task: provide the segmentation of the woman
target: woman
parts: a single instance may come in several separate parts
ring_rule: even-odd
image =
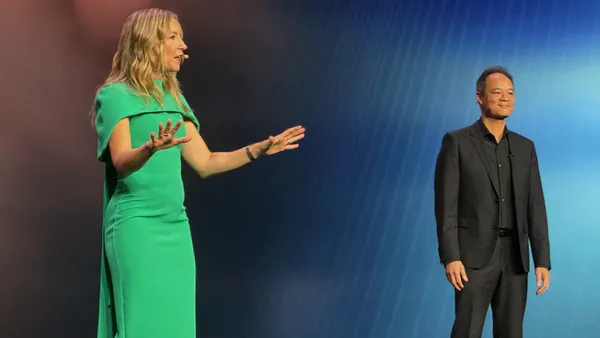
[[[96,96],[94,121],[98,139],[98,160],[105,162],[105,190],[103,232],[103,250],[98,338],[195,338],[195,262],[189,226],[184,204],[184,192],[181,174],[181,157],[203,178],[240,167],[259,157],[297,148],[296,142],[304,137],[304,127],[298,126],[287,130],[277,136],[232,152],[222,153],[211,153],[199,133],[199,123],[180,91],[176,76],[186,56],[182,30],[175,13],[160,9],[146,9],[131,14],[124,24],[110,74]]]

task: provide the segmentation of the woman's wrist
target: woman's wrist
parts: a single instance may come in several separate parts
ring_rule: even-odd
[[[246,155],[250,161],[253,161],[257,159],[260,155],[258,150],[257,150],[255,145],[250,145],[245,147],[245,151]]]
[[[149,157],[151,157],[156,151],[156,150],[152,141],[147,141],[144,145],[145,150],[148,152]]]

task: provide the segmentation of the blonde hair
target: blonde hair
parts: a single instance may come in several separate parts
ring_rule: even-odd
[[[163,88],[172,95],[178,105],[186,112],[191,110],[182,101],[180,97],[181,91],[180,85],[176,77],[176,72],[168,71],[165,66],[164,59],[164,43],[170,30],[170,24],[172,19],[178,20],[178,16],[171,11],[155,8],[138,10],[129,15],[122,28],[117,49],[113,57],[112,68],[110,73],[104,83],[98,90],[96,94],[103,88],[111,84],[122,82],[148,102],[151,96],[162,106],[163,102],[163,93],[154,80],[158,77],[163,80]]]

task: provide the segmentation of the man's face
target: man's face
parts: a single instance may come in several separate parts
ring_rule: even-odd
[[[479,104],[482,109],[484,115],[489,118],[501,120],[508,118],[512,114],[514,106],[514,90],[512,81],[506,76],[500,73],[495,73],[488,76],[486,79],[485,89],[483,93],[477,92],[476,97]]]

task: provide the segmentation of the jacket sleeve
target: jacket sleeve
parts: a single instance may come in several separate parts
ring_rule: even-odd
[[[528,208],[527,212],[528,218],[528,232],[532,250],[532,254],[535,267],[544,267],[550,270],[551,266],[550,257],[550,250],[547,215],[544,196],[535,145],[532,145],[530,169],[530,183],[528,201]]]
[[[448,133],[443,137],[442,144],[436,162],[434,182],[435,215],[437,226],[437,234],[439,254],[441,262],[445,264],[461,259],[459,249],[457,215],[459,192],[459,182],[460,174],[458,145],[452,134]]]

